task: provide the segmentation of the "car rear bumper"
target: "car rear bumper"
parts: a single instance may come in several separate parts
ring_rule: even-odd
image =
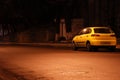
[[[116,42],[117,44],[116,40],[103,40],[105,41],[101,40],[103,41],[97,40],[93,40],[92,42],[91,40],[91,45],[94,46],[107,46],[105,47],[110,46],[116,46]]]

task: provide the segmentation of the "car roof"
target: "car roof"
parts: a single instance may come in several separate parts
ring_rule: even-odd
[[[93,26],[95,27],[85,27],[88,28],[108,28],[110,27],[100,26],[102,27],[98,26]]]

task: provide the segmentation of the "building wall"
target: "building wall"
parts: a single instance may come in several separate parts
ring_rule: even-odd
[[[84,28],[83,23],[84,25],[84,23],[83,19],[72,19],[72,26],[71,24],[72,32],[73,36],[77,34],[80,30]]]
[[[24,32],[18,33],[17,38],[17,42],[22,43],[32,42],[30,43],[35,42],[33,43],[37,42],[35,43],[41,42],[54,41],[55,39],[55,34],[54,30],[49,29],[45,28],[43,29],[44,28],[40,29],[42,28],[33,28],[35,29],[31,29],[29,30]]]

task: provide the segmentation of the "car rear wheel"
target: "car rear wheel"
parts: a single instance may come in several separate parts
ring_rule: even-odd
[[[78,50],[78,48],[74,42],[73,41],[72,46],[73,50]]]

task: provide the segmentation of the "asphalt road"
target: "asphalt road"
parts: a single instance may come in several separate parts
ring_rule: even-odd
[[[66,48],[67,49],[63,48],[43,47],[45,48],[39,47],[34,47],[16,46],[1,46],[0,49],[0,80],[120,80],[120,51],[119,47],[116,51],[117,52],[110,52],[106,50],[102,49],[97,52],[89,52],[85,49],[79,49],[78,51],[74,51],[70,49]]]

